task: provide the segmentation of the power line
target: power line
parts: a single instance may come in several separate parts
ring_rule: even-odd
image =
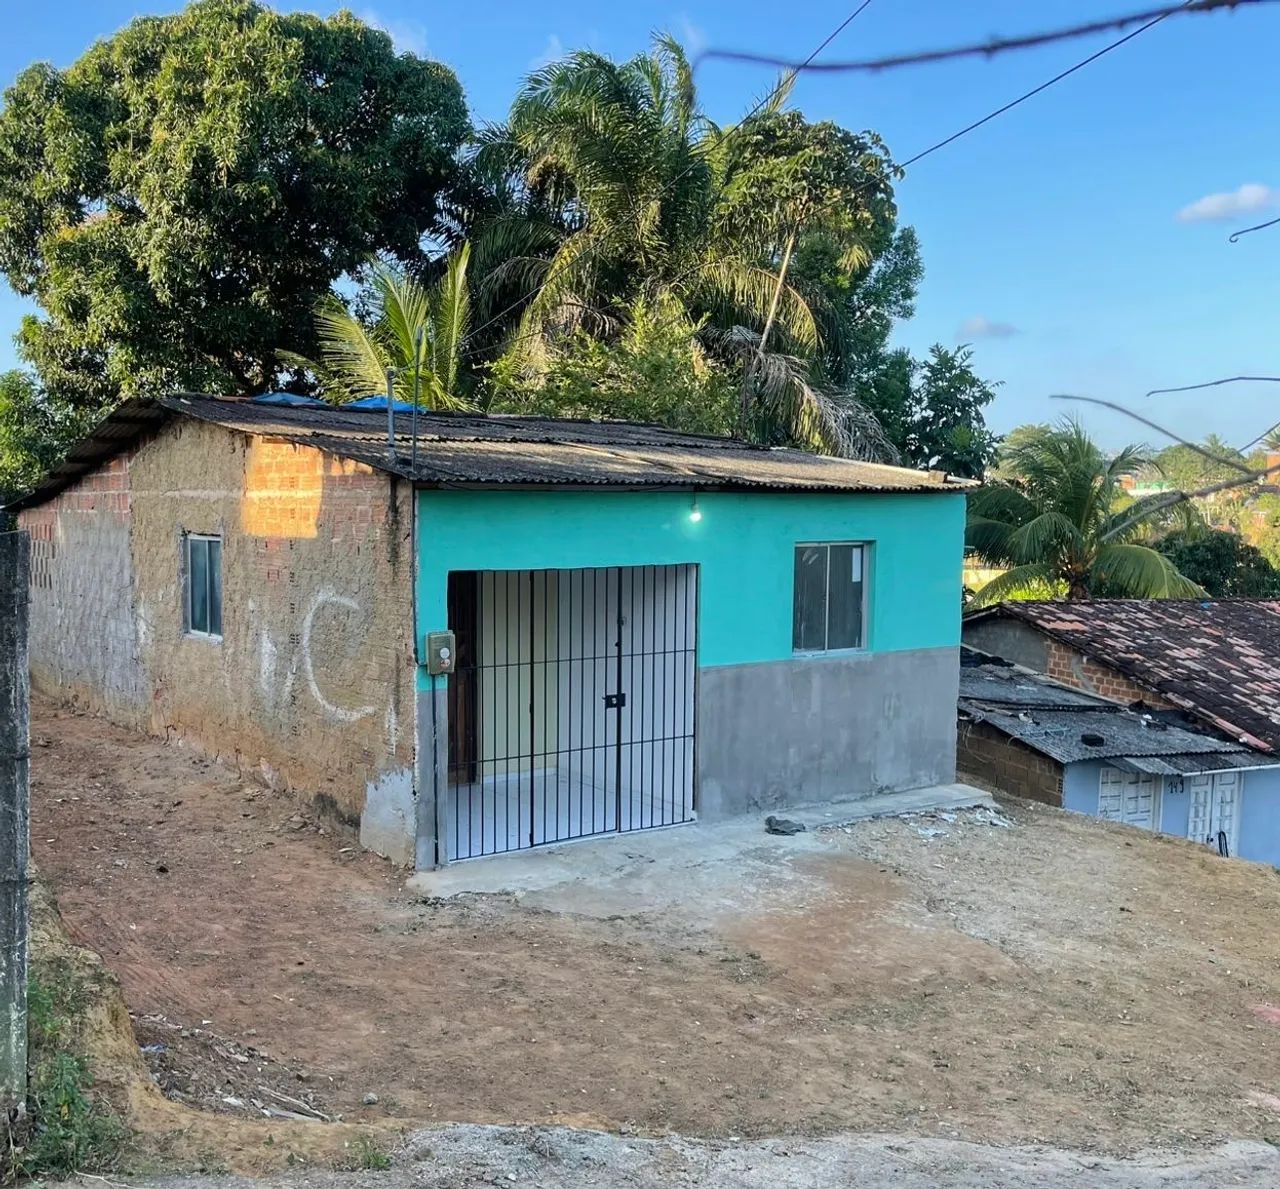
[[[862,0],[855,8],[791,73],[788,83],[793,80],[800,69],[808,68],[822,51],[830,45],[870,4],[873,0]],[[527,301],[529,296],[523,296],[468,334],[472,338],[500,321]],[[673,186],[695,169],[696,162],[691,162],[688,166],[665,184],[658,193],[659,198],[663,197]],[[740,124],[749,120],[763,108],[777,91],[777,86],[764,95],[741,120]]]
[[[1229,236],[1228,242],[1234,244],[1244,235],[1270,227],[1280,223],[1280,218],[1275,218],[1254,226],[1242,229],[1235,232]]]
[[[1155,395],[1177,393],[1205,389],[1240,382],[1269,382],[1280,383],[1280,377],[1272,376],[1262,376],[1240,375],[1213,380],[1207,382],[1177,387],[1161,388],[1148,391],[1145,395],[1149,397]]]
[[[1250,468],[1229,458],[1225,458],[1198,444],[1182,437],[1153,421],[1115,402],[1099,398],[1070,394],[1051,394],[1051,399],[1075,401],[1092,404],[1116,411],[1168,437],[1214,463],[1229,467],[1252,477],[1255,472]]]
[[[1161,13],[1145,23],[1036,87],[1030,90],[905,161],[900,166],[904,168],[917,162],[1044,91],[1163,21],[1176,10]],[[1188,8],[1196,0],[1186,0],[1181,8]]]
[[[810,61],[796,62],[774,56],[743,51],[707,50],[696,61],[719,60],[766,65],[798,73],[802,71],[828,73],[873,72],[972,57],[990,57],[999,53],[1036,47],[1061,41],[1077,39],[1103,32],[1124,29],[1132,25],[1182,13],[1207,13],[1217,9],[1275,2],[1273,0],[1192,0],[1192,2],[1155,8],[1118,17],[1025,35],[995,39],[935,50],[868,59],[816,64]]]
[[[1127,408],[1116,403],[1100,399],[1070,394],[1052,394],[1051,399],[1078,401],[1107,407],[1144,423],[1177,442],[1205,455],[1216,463],[1229,465],[1245,471],[1241,477],[1223,480],[1192,491],[1176,491],[1148,506],[1143,511],[1152,512],[1197,498],[1205,498],[1223,491],[1257,482],[1280,473],[1280,462],[1255,471],[1245,468],[1214,455],[1177,434],[1142,417]]]
[[[907,168],[1025,102],[1174,15],[1207,12],[1221,8],[1233,9],[1241,4],[1271,3],[1275,0],[1186,0],[1182,3],[1116,18],[1020,38],[1006,38],[975,45],[854,63],[814,65],[814,61],[872,2],[864,0],[805,59],[794,63],[761,55],[739,54],[732,51],[706,51],[695,60],[695,67],[710,58],[756,62],[781,67],[789,71],[788,83],[802,71],[842,69],[869,70],[952,59],[964,56],[985,55],[1073,38],[1139,23],[1138,27],[1056,75],[940,141],[902,161],[887,161],[889,170]],[[530,299],[524,295],[472,332],[470,338],[493,325]],[[739,122],[744,124],[762,108],[774,92],[767,93]],[[659,197],[694,169],[692,163],[662,188]],[[1280,219],[1238,232],[1237,236],[1277,223]],[[473,355],[478,347],[463,353]],[[539,331],[524,337],[538,337]]]

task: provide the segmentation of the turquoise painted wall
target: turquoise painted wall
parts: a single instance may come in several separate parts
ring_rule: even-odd
[[[963,494],[883,495],[879,494],[699,493],[700,521],[689,519],[693,496],[686,492],[561,492],[432,490],[418,492],[418,635],[447,626],[447,573],[451,570],[570,568],[693,563],[701,565],[699,652],[704,667],[792,658],[792,592],[795,543],[806,541],[871,541],[868,648],[874,652],[957,646],[960,640],[961,578],[965,501]]]

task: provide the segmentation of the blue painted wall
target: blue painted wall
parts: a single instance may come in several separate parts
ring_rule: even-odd
[[[1098,808],[1101,761],[1082,761],[1064,766],[1063,777],[1063,808],[1097,817]]]
[[[1166,778],[1162,790],[1160,827],[1163,832],[1183,838],[1187,838],[1190,822],[1190,794],[1186,786],[1186,781],[1174,778]],[[1247,774],[1242,788],[1246,801],[1248,794]]]
[[[1280,767],[1244,772],[1244,793],[1239,834],[1239,852],[1241,857],[1280,866]]]
[[[418,634],[445,627],[447,622],[447,573],[451,570],[568,568],[693,563],[701,565],[699,656],[702,666],[729,665],[792,658],[793,546],[802,541],[870,541],[868,649],[877,652],[957,646],[960,640],[961,576],[965,503],[963,494],[882,495],[878,494],[699,493],[700,521],[690,519],[693,497],[689,492],[559,492],[442,490],[418,492]]]
[[[1241,772],[1242,783],[1238,851],[1240,858],[1280,865],[1280,767]],[[1066,809],[1097,817],[1101,761],[1082,761],[1064,766],[1063,783],[1063,804]],[[1161,794],[1160,827],[1162,832],[1182,838],[1187,838],[1190,810],[1190,795],[1183,780],[1165,779]]]

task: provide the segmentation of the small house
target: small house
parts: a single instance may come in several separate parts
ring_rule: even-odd
[[[419,867],[581,838],[953,781],[965,482],[923,472],[625,424],[334,407],[279,398],[239,400],[186,395],[122,404],[32,493],[12,506],[33,541],[31,666],[35,685],[134,727],[191,742],[274,784],[311,796],[359,828],[366,847]]]
[[[1024,795],[1202,841],[1234,855],[1280,865],[1280,685],[1274,670],[1280,651],[1280,603],[1261,600],[1095,600],[1082,602],[1010,602],[966,616],[962,633],[966,646],[1015,665],[1004,673],[969,668],[962,682],[961,766],[977,773],[993,770],[993,733],[1003,739],[1011,766],[1024,760],[1038,772],[1023,782]],[[1003,712],[983,716],[981,705],[1004,706]],[[1031,697],[1036,705],[1019,705],[1016,697]],[[1014,699],[1001,702],[999,689]]]

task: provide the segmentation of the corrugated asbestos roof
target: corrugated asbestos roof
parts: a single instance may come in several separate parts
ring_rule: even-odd
[[[1193,712],[1235,738],[1269,753],[1280,749],[1280,602],[1267,600],[1151,600],[1095,600],[1076,602],[1008,602],[967,617],[972,623],[998,617],[1020,621],[1130,678],[1134,682]]]
[[[963,720],[985,723],[1034,750],[1064,764],[1093,759],[1139,764],[1131,770],[1155,771],[1139,765],[1148,758],[1161,757],[1161,772],[1200,772],[1266,764],[1266,760],[1241,745],[1200,728],[1179,712],[1157,711],[1140,713],[1099,697],[1065,687],[1043,676],[966,648],[962,650],[959,709]]]
[[[1274,762],[1247,750],[1227,753],[1196,755],[1180,755],[1175,757],[1131,756],[1107,761],[1113,766],[1137,773],[1157,775],[1191,775],[1204,772],[1215,772],[1228,770],[1275,766]]]
[[[738,440],[686,434],[632,423],[470,414],[420,413],[415,456],[411,416],[399,412],[394,418],[395,448],[389,449],[386,410],[353,410],[340,407],[294,408],[257,404],[244,400],[185,394],[160,399],[128,401],[106,418],[31,494],[9,506],[15,511],[48,499],[173,416],[190,417],[241,432],[309,445],[427,486],[591,486],[725,490],[762,488],[782,491],[920,493],[961,491],[974,484],[944,474],[815,455],[800,450],[757,447]]]

